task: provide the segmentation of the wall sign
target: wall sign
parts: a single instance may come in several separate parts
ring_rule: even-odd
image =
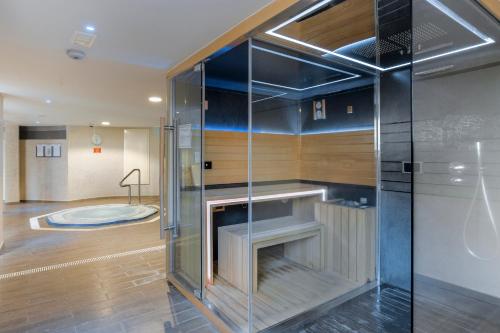
[[[37,144],[36,147],[36,157],[61,157],[62,153],[61,144]]]

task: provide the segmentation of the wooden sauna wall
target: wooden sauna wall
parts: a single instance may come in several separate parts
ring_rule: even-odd
[[[244,183],[248,181],[248,133],[240,132],[216,131],[205,131],[205,160],[212,161],[213,170],[205,170],[205,181],[207,185],[217,184]],[[253,181],[273,181],[282,180],[299,179],[299,137],[292,135],[260,134],[253,134]]]
[[[298,179],[339,183],[375,186],[375,168],[373,131],[361,131],[359,132],[324,134],[302,136],[274,134],[253,134],[253,181],[270,181]],[[212,170],[205,170],[205,180],[207,185],[237,183],[247,182],[248,152],[247,133],[241,132],[217,131],[205,131],[205,160],[212,161]]]
[[[357,132],[333,133],[301,136],[301,148],[300,179],[336,183],[376,186],[376,168],[374,146],[374,131],[359,131]]]
[[[324,225],[324,233],[327,240],[325,244],[325,271],[338,274],[352,281],[364,283],[375,280],[376,254],[376,212],[375,208],[370,208],[362,209],[321,202],[317,202],[315,205],[314,219]]]

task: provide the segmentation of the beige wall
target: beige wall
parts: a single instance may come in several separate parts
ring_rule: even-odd
[[[21,176],[20,185],[20,192],[21,200],[61,201],[66,201],[68,192],[67,190],[68,182],[68,163],[67,144],[66,140],[20,140],[20,172]],[[36,144],[53,144],[61,143],[62,151],[62,156],[59,158],[53,158],[35,157]]]
[[[124,128],[102,127],[96,128],[96,133],[102,137],[101,154],[94,154],[91,139],[93,132],[92,128],[81,126],[67,127],[67,140],[21,140],[21,198],[23,200],[67,201],[102,197],[125,196],[129,193],[126,188],[120,188],[118,184],[124,175]],[[150,129],[150,178],[147,185],[141,187],[142,195],[147,196],[159,195],[159,129]],[[63,143],[62,158],[35,158],[34,150],[37,143],[55,143],[57,142]],[[136,195],[136,187],[133,187],[133,195]]]
[[[99,197],[121,196],[126,195],[126,191],[118,186],[118,183],[122,177],[123,171],[123,129],[119,128],[97,128],[95,133],[100,135],[102,139],[102,153],[94,154],[92,150],[93,145],[91,139],[93,132],[90,127],[67,127],[67,139],[69,148],[68,153],[68,200],[74,200]]]
[[[124,175],[124,128],[97,128],[96,133],[102,137],[102,154],[93,154],[91,139],[92,129],[88,127],[68,127],[67,137],[69,146],[68,165],[68,179],[69,187],[68,200],[74,200],[99,197],[126,196],[129,191],[125,188],[120,188],[118,184]],[[159,195],[159,172],[158,168],[159,160],[159,131],[155,129],[150,129],[150,179],[141,181],[149,183],[140,187],[143,195]],[[133,187],[133,196],[136,192],[136,187]]]
[[[19,126],[16,124],[6,123],[5,127],[3,149],[4,149],[3,172],[3,195],[4,203],[12,203],[19,202],[20,198],[20,185],[19,170],[20,166],[19,161],[20,158],[19,153]]]

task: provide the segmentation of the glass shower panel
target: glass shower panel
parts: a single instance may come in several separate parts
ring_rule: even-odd
[[[249,299],[252,306],[250,315],[252,331],[294,331],[301,327],[314,324],[314,318],[327,314],[321,320],[329,321],[337,301],[350,299],[376,285],[376,187],[374,132],[374,76],[372,72],[348,66],[332,59],[293,48],[280,46],[277,40],[272,43],[254,39],[251,44],[251,96],[250,129],[251,169],[249,182],[253,199],[249,207],[250,233]]]
[[[481,7],[492,3],[487,1],[413,0],[414,69],[413,74],[413,150],[415,165],[413,198],[414,202],[414,330],[424,332],[459,332],[500,332],[500,165],[500,96],[500,45],[499,6]]]

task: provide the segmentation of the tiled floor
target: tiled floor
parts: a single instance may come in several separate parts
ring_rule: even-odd
[[[6,244],[0,255],[0,275],[84,259],[101,257],[101,261],[80,262],[76,265],[37,272],[33,271],[18,277],[5,277],[0,280],[0,332],[180,332],[217,332],[207,319],[177,291],[165,283],[165,252],[159,239],[159,223],[153,223],[99,231],[81,232],[34,231],[29,228],[28,218],[71,206],[117,202],[124,200],[108,199],[72,203],[42,204],[32,203],[6,206],[4,218],[6,235]],[[145,248],[150,250],[121,256],[107,256]]]
[[[385,286],[379,288],[375,288],[345,302],[339,305],[326,306],[309,314],[282,324],[272,330],[273,333],[297,332],[304,333],[321,333],[325,332],[340,333],[368,332],[387,333],[407,333],[411,332],[411,311],[410,294],[402,289]]]
[[[373,289],[339,305],[323,308],[281,324],[268,332],[277,333],[291,332],[308,333],[322,333],[326,332],[341,333],[352,333],[356,332],[371,333],[412,333],[411,314],[413,310],[413,332],[424,333],[500,333],[500,304],[484,299],[479,299],[476,295],[465,292],[459,288],[439,285],[435,282],[417,280],[415,284],[414,301],[412,310],[410,293],[401,289],[388,286]]]
[[[122,198],[71,203],[56,203],[46,204],[32,203],[6,206],[4,218],[6,242],[5,247],[0,253],[0,332],[144,332],[148,333],[163,332],[217,332],[204,316],[176,290],[165,283],[165,252],[159,239],[158,222],[113,229],[88,232],[33,231],[29,227],[28,218],[73,206],[117,202],[124,202]],[[305,315],[302,321],[292,321],[275,328],[274,332],[389,332],[400,333],[409,332],[410,308],[409,294],[392,286],[371,290],[338,306],[325,310],[319,316]],[[500,332],[500,304],[479,299],[475,296],[445,289],[439,286],[417,281],[415,287],[414,316],[415,322],[414,331],[419,333]],[[66,264],[46,270],[36,271],[30,269],[68,263],[79,260],[75,265]],[[22,275],[13,277],[4,274],[29,270]],[[86,262],[81,259],[99,258]]]

